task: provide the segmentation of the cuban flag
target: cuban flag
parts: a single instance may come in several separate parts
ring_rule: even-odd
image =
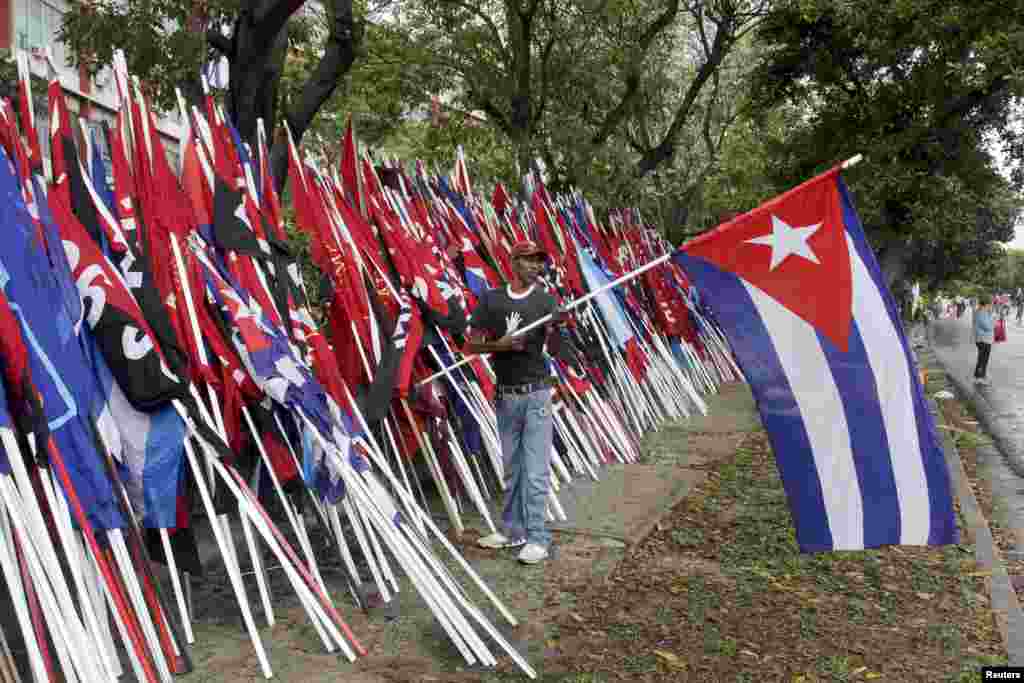
[[[946,463],[897,311],[837,167],[684,245],[672,256],[697,286],[732,344],[735,355],[751,387],[772,446],[794,520],[798,543],[803,552],[864,549],[888,545],[941,545],[959,541]]]

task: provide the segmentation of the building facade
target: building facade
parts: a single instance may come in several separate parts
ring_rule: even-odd
[[[70,66],[66,48],[57,38],[64,13],[70,5],[64,0],[0,0],[0,53],[5,59],[13,61],[18,51],[29,53],[29,65],[33,74],[44,81],[49,77],[43,50],[49,48],[54,58],[71,114],[83,120],[91,133],[105,124],[114,124],[118,101],[117,88],[110,68],[105,68],[91,78],[85,70]],[[170,161],[174,164],[182,128],[178,112],[158,117],[157,128],[171,157]],[[44,153],[44,163],[49,166],[49,121],[46,115],[46,92],[34,92],[36,123]],[[109,154],[102,142],[99,150],[109,168]],[[92,136],[102,140],[104,136]]]

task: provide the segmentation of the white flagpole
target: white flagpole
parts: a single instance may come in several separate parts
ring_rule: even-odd
[[[46,669],[30,617],[25,596],[25,590],[21,582],[21,575],[16,566],[12,547],[9,543],[11,532],[5,506],[0,505],[0,569],[7,585],[9,594],[22,635],[34,680],[38,683],[43,683],[48,680]]]
[[[565,306],[566,310],[571,310],[608,290],[618,286],[669,260],[674,252],[671,251],[630,272],[571,302]],[[466,356],[461,360],[449,366],[421,381],[420,385],[424,384],[443,375],[449,374],[452,370],[469,362],[475,356],[471,354]],[[539,319],[528,325],[517,330],[513,335],[520,335],[548,322],[553,318],[554,313]],[[841,163],[840,167],[845,170],[854,166],[863,160],[863,155],[858,154]]]
[[[576,299],[565,305],[565,310],[571,310],[607,291],[622,284],[671,259],[672,253],[670,252],[648,263],[641,267],[614,280],[583,296]],[[475,354],[468,354],[461,360],[441,370],[418,383],[422,385],[449,373],[456,368],[466,364],[476,356]],[[513,335],[518,336],[526,333],[552,320],[556,314],[549,314],[517,330]]]

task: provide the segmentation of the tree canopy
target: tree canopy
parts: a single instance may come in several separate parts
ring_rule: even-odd
[[[998,261],[1020,212],[1024,165],[1020,102],[1024,61],[1024,0],[996,3],[961,0],[688,0],[284,0],[141,0],[129,3],[97,0],[66,16],[62,34],[82,64],[94,69],[108,62],[115,47],[125,49],[131,71],[144,75],[156,99],[169,109],[176,86],[197,97],[200,66],[222,54],[229,59],[231,86],[222,97],[243,138],[252,139],[258,117],[273,127],[285,119],[295,135],[336,144],[351,113],[361,139],[386,153],[450,165],[455,144],[462,144],[481,178],[514,180],[541,158],[553,189],[579,188],[604,206],[637,206],[675,241],[706,229],[859,152],[868,160],[848,173],[866,229],[890,279],[913,278],[933,285]],[[440,128],[423,119],[433,97],[452,115]],[[284,148],[279,137],[273,152],[277,177],[284,178]]]
[[[802,115],[785,141],[768,149],[768,169],[781,187],[793,183],[859,152],[869,161],[848,174],[857,188],[859,211],[890,280],[904,276],[938,282],[975,263],[986,262],[998,256],[995,241],[1009,241],[1019,212],[1021,147],[1010,126],[1016,114],[1013,104],[1022,93],[1021,67],[1024,63],[1022,3],[979,3],[968,0],[900,0],[892,3],[789,0],[778,4],[757,31],[762,55],[749,83],[758,112],[773,111],[782,104],[801,107]],[[992,148],[1001,145],[1008,154],[1009,178],[1002,174]]]

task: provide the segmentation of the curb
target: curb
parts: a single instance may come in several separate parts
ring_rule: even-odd
[[[1001,557],[998,552],[987,520],[982,513],[951,435],[947,430],[943,430],[941,437],[947,464],[966,524],[974,538],[975,562],[980,569],[990,571],[991,575],[988,581],[993,616],[1005,646],[1009,665],[1014,666],[1024,665],[1024,614]],[[956,388],[958,394],[963,395],[962,388],[941,362],[928,344],[927,351],[932,355],[925,369],[929,371],[940,370],[949,383]],[[932,415],[938,424],[946,424],[935,400],[926,396]],[[982,425],[988,432],[988,425],[983,421]],[[919,368],[924,365],[919,358]]]

